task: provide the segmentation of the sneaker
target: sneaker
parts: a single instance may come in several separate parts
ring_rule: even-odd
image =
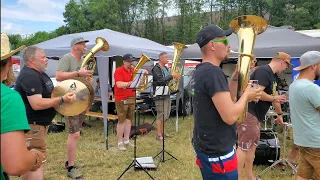
[[[71,169],[71,170],[67,172],[67,176],[73,179],[79,179],[83,177],[83,176],[79,171],[78,169],[74,168]]]
[[[121,144],[118,144],[118,150],[121,151],[125,151],[127,149],[125,148],[123,143],[119,143]]]
[[[74,164],[74,168],[81,168],[85,167],[85,164],[80,163],[76,162]],[[68,161],[66,161],[65,163],[65,167],[67,170],[68,165]]]
[[[125,147],[127,147],[134,148],[134,144],[133,144],[129,142],[130,143],[125,144],[124,142]]]

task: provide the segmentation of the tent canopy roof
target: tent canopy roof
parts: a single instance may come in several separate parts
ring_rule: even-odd
[[[95,55],[98,56],[107,57],[122,56],[127,53],[131,53],[134,57],[139,58],[142,53],[153,59],[158,59],[159,54],[162,52],[167,52],[170,58],[173,56],[173,49],[160,44],[155,42],[148,39],[126,34],[108,29],[103,29],[101,30],[91,31],[72,34],[64,35],[55,38],[35,45],[45,50],[47,56],[51,57],[58,56],[56,57],[62,56],[70,51],[71,48],[70,44],[71,40],[75,37],[80,36],[89,41],[86,45],[88,50],[92,49],[95,44],[96,37],[101,37],[105,39],[108,43],[110,47],[108,51],[100,51]]]
[[[272,58],[276,53],[281,51],[289,54],[292,58],[299,57],[304,53],[308,51],[315,50],[320,50],[320,39],[308,36],[294,31],[290,29],[284,29],[280,28],[268,27],[268,29],[263,33],[257,36],[256,37],[253,53],[257,58]],[[188,48],[184,50],[182,54],[182,58],[187,59],[191,59],[198,60],[202,59],[201,52],[199,46],[195,43]],[[238,50],[238,36],[235,34],[231,34],[228,38],[231,49],[237,52]],[[229,57],[233,58],[237,58],[237,54],[233,54]]]

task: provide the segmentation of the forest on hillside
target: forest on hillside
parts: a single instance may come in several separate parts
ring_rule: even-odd
[[[203,27],[209,24],[216,24],[223,28],[228,28],[230,21],[237,16],[246,15],[257,15],[266,19],[271,26],[286,26],[294,28],[296,30],[320,29],[320,0],[70,0],[65,7],[65,12],[63,13],[65,25],[62,26],[51,32],[36,32],[33,36],[23,39],[19,34],[11,34],[9,37],[13,47],[17,47],[23,44],[29,46],[66,34],[97,30],[105,28],[149,39],[165,45],[172,45],[173,41],[187,44],[194,43],[197,32]],[[175,16],[170,16],[170,14],[175,14]]]

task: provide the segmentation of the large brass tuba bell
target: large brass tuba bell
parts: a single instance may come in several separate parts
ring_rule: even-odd
[[[150,60],[145,54],[141,54],[143,55],[141,56],[139,61],[135,67],[133,74],[133,79],[135,78],[139,69],[148,61],[150,61]],[[145,91],[148,85],[148,76],[147,74],[143,74],[142,78],[140,83],[136,89],[138,92],[142,92]]]
[[[174,72],[176,72],[182,75],[182,71],[183,69],[182,65],[180,61],[180,57],[182,53],[182,51],[186,48],[188,47],[181,43],[174,42],[174,56],[172,61],[172,65],[170,71],[171,75]],[[180,80],[178,79],[173,79],[169,81],[168,86],[171,93],[176,92],[179,88],[179,84]]]
[[[238,62],[239,75],[238,80],[238,88],[237,99],[239,99],[240,95],[244,92],[249,82],[250,61],[254,60],[253,59],[253,50],[256,36],[264,32],[267,28],[267,22],[262,18],[257,16],[251,15],[245,15],[234,18],[230,23],[229,26],[234,29],[234,33],[238,35],[238,55],[239,53]],[[247,116],[248,104],[247,104],[244,111],[240,117],[239,116],[238,122],[240,122]]]
[[[103,38],[101,37],[97,37],[96,40],[96,44],[89,52],[85,57],[82,63],[81,68],[81,69],[84,68],[87,70],[93,70],[93,72],[95,68],[97,63],[94,57],[95,54],[101,50],[104,51],[108,51],[109,49],[109,45],[107,41]]]

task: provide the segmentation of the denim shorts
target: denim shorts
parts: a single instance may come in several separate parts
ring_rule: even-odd
[[[236,152],[234,148],[231,148],[229,152],[224,155],[220,156],[210,156],[195,150],[196,154],[196,162],[200,169],[202,176],[203,180],[210,180],[214,179],[221,180],[238,180],[238,168],[237,170],[238,164],[237,159]]]

